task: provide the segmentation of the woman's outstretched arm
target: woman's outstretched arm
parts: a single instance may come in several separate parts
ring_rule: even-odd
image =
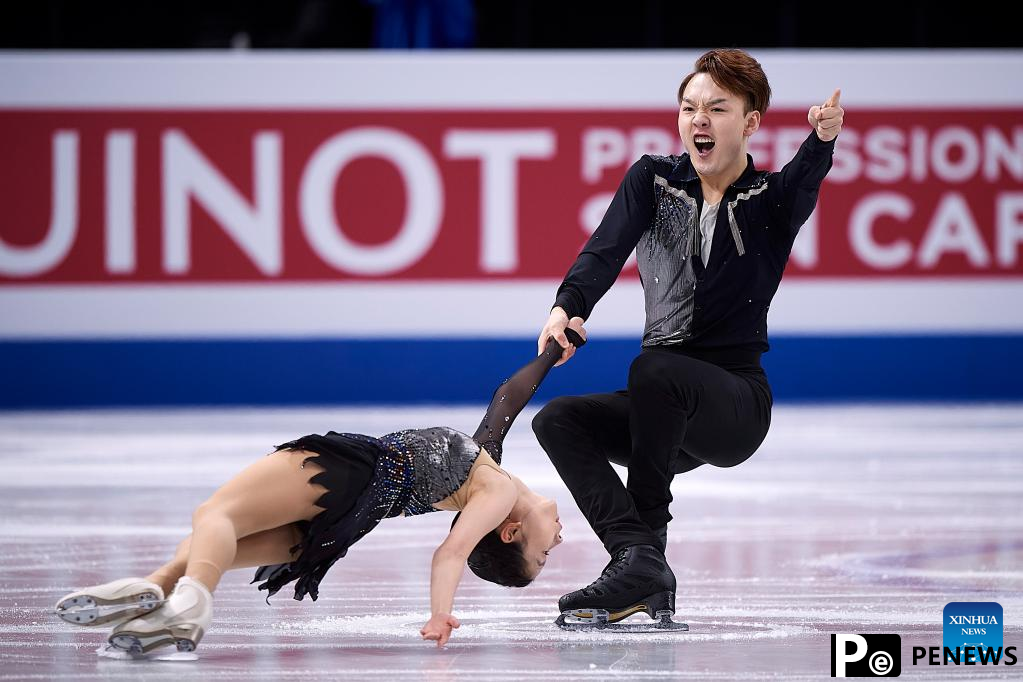
[[[552,336],[548,340],[544,351],[532,361],[518,370],[510,379],[500,385],[495,392],[491,402],[479,426],[472,438],[482,447],[499,463],[501,459],[503,441],[515,418],[529,401],[551,368],[560,360],[563,350]],[[564,330],[570,342],[578,348],[585,344],[584,338],[571,328]]]
[[[454,596],[469,555],[483,537],[500,525],[512,510],[517,496],[515,485],[506,477],[484,467],[488,473],[482,475],[490,477],[484,479],[481,494],[475,495],[468,501],[445,540],[434,553],[431,568],[431,618],[420,631],[424,639],[437,641],[437,646],[444,646],[451,634],[451,628],[458,628],[458,619],[452,615]]]

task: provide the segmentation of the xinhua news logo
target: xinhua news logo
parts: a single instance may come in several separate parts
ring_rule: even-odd
[[[966,663],[976,663],[979,657],[987,658],[988,651],[1001,653],[1003,649],[1003,608],[996,602],[949,602],[943,610],[943,646],[946,664],[955,657],[952,653],[959,649]]]
[[[831,677],[898,677],[901,672],[901,637],[896,634],[831,634]]]
[[[1004,646],[1003,608],[996,602],[949,602],[943,610],[943,647],[913,647],[913,665],[929,665],[984,666],[991,665],[1012,666],[1017,665],[1016,646]]]

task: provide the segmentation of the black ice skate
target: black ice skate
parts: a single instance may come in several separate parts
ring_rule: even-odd
[[[688,631],[688,625],[673,621],[676,580],[661,551],[653,545],[627,547],[616,554],[598,579],[585,588],[565,595],[558,601],[561,614],[555,622],[560,628],[570,630],[610,629],[633,631]],[[636,613],[646,613],[656,623],[619,623],[624,619]]]

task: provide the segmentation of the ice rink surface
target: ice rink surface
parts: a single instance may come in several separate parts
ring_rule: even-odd
[[[594,580],[608,559],[528,429],[532,411],[519,416],[506,447],[504,465],[539,492],[558,499],[565,536],[536,584],[521,590],[498,588],[466,574],[454,608],[463,623],[445,650],[420,640],[418,630],[429,617],[429,558],[450,524],[450,513],[386,520],[336,565],[321,586],[320,601],[294,602],[285,589],[268,605],[249,582],[250,571],[228,573],[216,594],[214,624],[192,661],[119,661],[96,655],[106,630],[68,626],[49,613],[56,599],[75,588],[129,575],[143,575],[165,560],[188,530],[191,509],[235,472],[279,443],[310,432],[354,431],[377,435],[402,428],[445,425],[472,432],[482,409],[437,408],[39,412],[0,415],[0,679],[261,679],[558,680],[816,680],[830,677],[830,633],[896,633],[902,635],[902,677],[955,680],[1023,678],[1023,660],[1015,666],[913,666],[911,646],[942,646],[942,608],[950,601],[998,601],[1004,608],[1005,646],[1023,646],[1023,406],[907,406],[777,407],[768,441],[754,457],[734,470],[703,467],[675,479],[668,556],[679,582],[676,619],[690,623],[690,633],[640,634],[560,632],[553,624],[558,596]]]

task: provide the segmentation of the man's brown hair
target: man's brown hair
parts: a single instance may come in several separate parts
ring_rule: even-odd
[[[759,111],[763,117],[768,109],[771,91],[767,78],[759,62],[743,50],[735,49],[715,49],[707,52],[698,58],[694,65],[694,71],[685,77],[678,90],[678,100],[680,105],[686,87],[694,76],[700,73],[706,73],[721,87],[745,99],[745,114],[754,111]]]

